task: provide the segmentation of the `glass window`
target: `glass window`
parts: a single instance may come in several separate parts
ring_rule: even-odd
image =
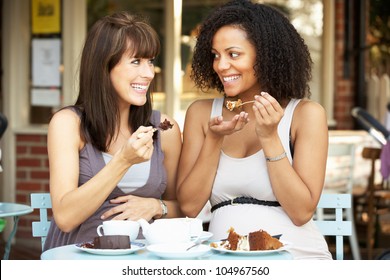
[[[115,11],[126,10],[144,15],[149,18],[151,24],[156,30],[160,37],[162,48],[160,56],[156,59],[156,66],[155,87],[153,91],[154,108],[166,112],[167,106],[166,101],[175,102],[166,98],[165,79],[169,78],[174,82],[177,77],[173,77],[173,73],[167,73],[164,63],[166,53],[166,42],[177,40],[181,47],[180,49],[182,88],[177,96],[180,100],[180,106],[175,108],[172,116],[176,118],[181,128],[187,106],[193,101],[200,98],[212,98],[221,95],[215,91],[205,93],[195,88],[193,83],[190,79],[192,52],[195,41],[197,27],[212,8],[228,1],[226,0],[182,0],[182,29],[180,38],[167,38],[165,16],[172,17],[172,12],[166,10],[166,1],[160,0],[149,0],[145,1],[133,0],[87,0],[87,27],[91,26],[96,20]],[[320,82],[322,63],[321,59],[322,45],[323,4],[321,0],[266,0],[260,2],[276,5],[286,12],[291,21],[303,37],[308,45],[314,62],[313,75],[313,80],[311,84],[312,94],[312,99],[321,103],[322,97]],[[33,83],[31,83],[30,102],[30,124],[48,123],[53,111],[63,104],[62,86],[35,87],[36,91],[32,95]],[[39,97],[49,92],[53,100],[59,99],[59,106],[53,106],[49,104],[39,103]],[[45,34],[32,34],[32,40],[41,38],[48,39],[61,39],[61,32]],[[52,0],[52,3],[56,2],[61,3],[59,7],[66,5],[66,1]],[[60,60],[62,60],[62,42],[60,48]],[[33,103],[33,97],[38,97],[38,103]],[[58,70],[62,78],[62,64]],[[40,12],[50,12],[49,6],[48,9]],[[51,100],[42,100],[48,102]]]
[[[30,90],[29,94],[30,114],[30,123],[35,124],[44,124],[49,122],[53,109],[61,105],[62,95],[62,61],[61,4],[61,0],[52,0],[44,2],[36,0],[31,0],[31,49]]]
[[[211,9],[223,3],[227,2],[227,0],[182,0],[182,32],[181,38],[167,38],[165,28],[165,21],[164,16],[170,16],[169,11],[165,11],[165,1],[159,0],[150,0],[146,1],[132,0],[88,0],[88,28],[98,19],[105,15],[110,14],[116,11],[126,10],[147,16],[159,35],[162,45],[161,53],[156,62],[156,66],[155,87],[153,96],[154,108],[166,112],[167,105],[164,81],[164,77],[171,74],[166,72],[164,67],[165,41],[179,39],[181,46],[181,59],[182,81],[183,87],[180,94],[180,112],[173,113],[181,128],[184,119],[185,112],[190,103],[199,98],[213,98],[221,95],[217,91],[212,91],[205,93],[195,88],[193,83],[190,78],[192,52],[195,42],[196,31],[198,26]],[[285,12],[305,40],[309,48],[314,62],[313,75],[313,80],[311,84],[312,95],[312,99],[318,102],[321,102],[321,88],[319,83],[321,75],[321,59],[322,21],[323,13],[322,0],[267,0],[261,2],[270,4],[276,6]]]
[[[183,1],[182,10],[183,17],[182,18],[181,53],[182,64],[183,84],[183,88],[181,96],[181,104],[180,108],[185,115],[185,111],[190,104],[192,102],[197,99],[204,98],[212,98],[219,97],[222,95],[216,91],[211,90],[210,92],[205,93],[196,88],[194,84],[190,78],[193,49],[196,41],[197,30],[200,24],[212,9],[227,1],[215,0],[205,0],[201,1]]]
[[[147,17],[150,23],[158,33],[161,41],[161,51],[159,57],[156,58],[155,64],[156,75],[155,73],[154,87],[153,91],[154,95],[153,99],[155,108],[164,111],[165,106],[164,85],[164,55],[165,47],[164,40],[165,42],[164,29],[164,1],[160,0],[149,0],[145,1],[133,0],[88,0],[87,13],[88,11],[88,29],[92,26],[95,21],[104,16],[119,11],[129,11],[133,13],[137,13]]]
[[[323,12],[323,7],[322,0],[265,0],[260,2],[269,4],[274,6],[285,13],[295,27],[304,39],[310,51],[314,63],[313,70],[313,78],[310,84],[312,94],[311,99],[317,102],[321,103],[321,91],[320,82],[322,65],[321,60],[322,44]],[[204,93],[196,89],[190,78],[192,50],[195,43],[196,30],[199,24],[212,8],[223,3],[227,2],[227,0],[208,0],[198,1],[184,0],[182,8],[183,13],[182,22],[182,35],[181,39],[182,47],[182,53],[183,89],[181,97],[180,116],[179,121],[184,118],[186,108],[193,100],[201,98],[213,98],[220,95],[217,91],[212,91],[208,93]]]

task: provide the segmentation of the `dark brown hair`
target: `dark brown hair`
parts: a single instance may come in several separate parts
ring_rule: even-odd
[[[110,80],[110,72],[113,68],[120,60],[123,54],[130,50],[130,56],[138,58],[154,58],[160,53],[160,42],[157,34],[145,18],[138,15],[133,15],[126,12],[118,12],[100,19],[93,25],[88,33],[82,54],[80,68],[79,95],[74,107],[81,113],[81,135],[100,151],[107,151],[109,145],[114,137],[116,137],[115,132],[119,125],[118,97]],[[151,95],[148,91],[146,104],[142,106],[131,106],[131,113],[129,116],[129,126],[133,132],[141,125],[150,125],[150,118],[152,111]]]
[[[310,89],[308,83],[311,78],[311,71],[312,61],[307,47],[300,35],[286,17],[273,7],[253,3],[248,0],[235,0],[216,8],[205,20],[201,26],[194,52],[191,76],[195,83],[201,90],[216,89],[223,93],[223,86],[218,76],[213,69],[212,39],[217,31],[222,27],[228,25],[237,27],[246,32],[248,40],[252,43],[256,51],[256,61],[254,67],[257,79],[262,91],[267,91],[279,101],[310,96]]]

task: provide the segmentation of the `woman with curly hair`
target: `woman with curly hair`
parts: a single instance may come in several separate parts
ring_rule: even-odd
[[[332,259],[326,241],[312,220],[324,183],[328,144],[328,133],[326,113],[322,106],[308,99],[310,94],[308,83],[311,78],[311,59],[308,49],[303,40],[287,18],[274,8],[244,0],[236,0],[216,8],[205,20],[201,26],[193,56],[192,77],[201,90],[216,89],[224,94],[222,98],[195,101],[187,110],[183,135],[183,145],[180,162],[177,194],[181,209],[188,216],[197,216],[209,199],[212,213],[209,229],[215,240],[226,238],[231,226],[241,235],[261,229],[273,235],[282,234],[282,239],[291,243],[288,249],[295,259]]]
[[[95,23],[88,33],[81,58],[78,100],[74,105],[66,107],[55,113],[49,124],[48,137],[48,150],[50,170],[50,191],[53,208],[53,218],[43,250],[60,246],[93,240],[96,235],[96,228],[105,220],[137,220],[141,218],[148,220],[180,216],[181,212],[176,199],[176,190],[177,168],[182,145],[180,129],[175,121],[168,116],[152,109],[151,93],[150,89],[155,75],[154,60],[160,50],[160,42],[156,32],[143,17],[125,12],[118,12],[102,18]],[[166,121],[173,125],[172,129],[162,132],[156,128]]]

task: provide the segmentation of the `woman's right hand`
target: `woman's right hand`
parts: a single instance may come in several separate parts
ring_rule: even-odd
[[[134,132],[122,148],[118,152],[121,157],[127,161],[131,165],[143,162],[150,160],[153,153],[154,148],[153,143],[153,134],[154,132],[152,127],[147,127],[141,126]]]

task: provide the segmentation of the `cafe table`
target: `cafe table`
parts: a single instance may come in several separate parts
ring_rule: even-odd
[[[7,240],[4,254],[3,259],[5,260],[9,259],[9,255],[11,247],[11,244],[17,230],[17,228],[20,216],[28,214],[32,212],[33,212],[33,208],[27,205],[15,203],[0,202],[0,218],[11,217],[13,217],[14,223],[13,228]]]
[[[103,255],[90,253],[82,250],[76,245],[72,244],[51,249],[44,251],[41,255],[41,260],[159,260],[163,259],[150,252],[146,248],[146,246],[139,250],[130,254],[114,255]],[[278,251],[270,253],[247,255],[239,255],[232,253],[222,253],[211,249],[209,252],[202,256],[193,259],[206,260],[291,260],[293,255],[286,251]],[[146,244],[145,240],[136,240],[137,243]]]

